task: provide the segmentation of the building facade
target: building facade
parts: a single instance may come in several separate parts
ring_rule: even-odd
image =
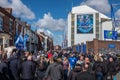
[[[41,31],[37,30],[37,33],[39,37],[40,41],[39,45],[40,44],[41,44],[40,49],[41,50],[48,51],[49,50],[53,50],[54,48],[53,39],[47,35],[44,34],[44,32],[39,32]]]
[[[87,53],[96,53],[94,54],[98,53],[107,54],[107,53],[120,54],[120,41],[112,41],[106,40],[108,41],[105,40],[101,40],[95,39],[92,41],[87,41],[86,44],[86,49]]]
[[[82,5],[82,6],[73,7],[71,12],[68,15],[68,30],[67,37],[68,37],[67,39],[68,43],[67,41],[68,47],[69,47],[73,45],[76,45],[82,43],[86,43],[86,41],[91,41],[95,38],[100,39],[102,39],[102,32],[103,30],[101,26],[103,25],[101,23],[104,21],[110,20],[110,18],[109,18],[103,14],[90,7],[86,5]]]
[[[27,51],[33,52],[37,52],[35,51],[39,50],[39,44],[40,46],[39,42],[39,38],[37,34],[35,34],[37,33],[31,30],[31,26],[29,24],[25,24],[26,27],[24,27],[24,36],[27,35],[28,35],[28,38],[26,44]]]
[[[10,8],[4,8],[0,7],[0,50],[1,50],[6,47],[13,45],[13,41],[14,41],[13,35],[15,30],[15,23],[14,20],[15,22],[15,17],[11,15],[12,13],[12,9]]]
[[[32,52],[35,51],[39,50],[39,44],[40,46],[39,42],[39,38],[37,34],[33,31],[31,30],[30,25],[29,25],[25,22],[20,20],[22,19],[18,18],[17,18],[12,15],[12,9],[10,8],[4,8],[0,7],[0,50],[2,50],[7,47],[11,46],[15,46],[15,42],[20,34],[21,32],[23,37],[23,39],[26,34],[28,35],[28,39],[26,44],[27,50],[28,51]]]

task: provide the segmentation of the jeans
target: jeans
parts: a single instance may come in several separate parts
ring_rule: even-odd
[[[64,70],[64,79],[67,80],[68,70]]]
[[[103,80],[103,73],[101,72],[96,72],[96,79],[99,80]]]

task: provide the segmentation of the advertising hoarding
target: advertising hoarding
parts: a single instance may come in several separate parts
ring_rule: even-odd
[[[106,39],[110,39],[117,40],[118,35],[117,31],[105,30],[104,31],[104,38]]]

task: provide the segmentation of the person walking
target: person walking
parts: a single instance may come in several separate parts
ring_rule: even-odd
[[[95,75],[91,75],[88,69],[89,69],[89,66],[86,62],[84,65],[83,63],[83,68],[82,72],[77,75],[75,79],[76,80],[96,80],[94,76]]]
[[[8,65],[9,66],[9,74],[10,74],[10,78],[11,80],[20,80],[20,59],[18,58],[18,55],[15,50],[15,52],[13,51],[12,55],[11,55],[11,57],[9,58]],[[13,53],[14,53],[14,54]]]
[[[32,60],[32,55],[29,55],[26,61],[23,62],[21,66],[21,74],[22,80],[34,80],[36,68],[35,64]]]
[[[53,63],[49,65],[46,71],[45,78],[46,80],[49,76],[49,80],[64,80],[64,72],[63,68],[61,64],[57,62],[57,58],[59,57],[55,56],[53,58]]]
[[[64,79],[67,80],[68,73],[69,63],[67,57],[65,57],[63,58],[63,62],[64,74]]]
[[[74,53],[71,53],[69,59],[68,58],[70,69],[70,70],[74,69],[75,66],[77,61],[77,58],[76,58]]]
[[[109,60],[107,67],[108,69],[107,79],[109,80],[113,80],[113,79],[116,74],[116,68],[115,63],[112,57],[110,57]]]
[[[4,53],[2,55],[1,53],[0,64],[0,80],[10,80],[9,75],[8,66],[6,61],[7,59],[7,55],[8,54]]]
[[[95,61],[93,65],[92,70],[95,72],[96,80],[103,80],[104,76],[103,77],[104,70],[104,66],[102,60],[102,59],[98,54],[95,58]]]
[[[76,64],[74,69],[70,71],[69,75],[67,80],[75,80],[76,76],[80,73],[81,73],[82,67],[80,64]]]

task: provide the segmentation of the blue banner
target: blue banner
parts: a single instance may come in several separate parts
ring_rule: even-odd
[[[106,39],[110,39],[117,40],[118,35],[117,31],[104,30],[104,38]]]
[[[76,51],[79,52],[80,52],[80,49],[78,44],[76,47]]]
[[[26,47],[27,40],[29,36],[26,34],[25,33],[24,40],[24,50],[28,49]]]
[[[23,50],[24,48],[24,41],[22,35],[22,33],[20,33],[20,34],[15,42],[15,45],[17,49]]]
[[[83,47],[83,52],[86,53],[86,44],[84,44]]]

